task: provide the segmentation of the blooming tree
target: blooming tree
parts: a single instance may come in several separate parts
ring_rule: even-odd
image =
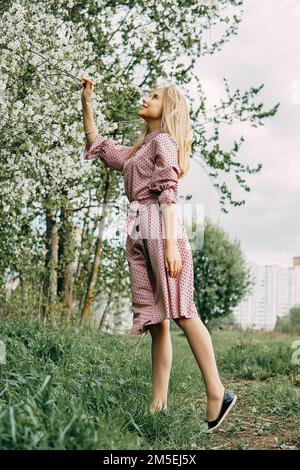
[[[79,303],[88,291],[93,267],[98,266],[97,259],[106,248],[96,229],[99,221],[97,211],[105,203],[119,201],[124,194],[120,176],[104,167],[99,159],[92,162],[84,162],[81,156],[84,143],[79,81],[82,74],[92,77],[95,87],[93,102],[94,116],[99,132],[132,144],[139,127],[136,111],[140,92],[156,84],[158,77],[176,82],[188,96],[188,84],[193,80],[198,90],[197,103],[190,96],[193,131],[192,155],[209,174],[213,185],[220,193],[220,203],[225,211],[225,201],[239,205],[245,201],[234,201],[227,185],[222,179],[224,174],[231,173],[246,192],[250,190],[243,175],[260,171],[261,165],[253,169],[237,160],[237,154],[244,138],[234,144],[231,150],[223,150],[219,140],[219,127],[224,124],[230,125],[237,121],[257,126],[277,112],[278,104],[269,110],[264,110],[262,103],[256,104],[255,100],[263,85],[252,87],[243,93],[239,90],[231,91],[225,78],[226,98],[211,110],[207,109],[205,93],[202,88],[197,59],[220,50],[238,30],[242,0],[163,1],[147,0],[108,2],[104,0],[88,0],[84,2],[58,0],[40,1],[18,0],[14,1],[2,0],[0,7],[0,109],[1,113],[0,134],[1,163],[0,174],[1,215],[0,224],[0,278],[2,283],[6,274],[16,271],[22,279],[32,277],[38,284],[42,280],[44,298],[52,303],[61,294],[71,316],[73,301],[74,281]],[[116,292],[129,286],[115,273],[120,267],[118,239],[116,234],[116,251],[110,251],[112,263],[102,263],[97,292],[105,285]],[[74,259],[77,233],[80,237],[78,259]]]

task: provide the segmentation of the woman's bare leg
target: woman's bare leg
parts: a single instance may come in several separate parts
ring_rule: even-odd
[[[204,379],[207,397],[207,410],[206,419],[212,421],[218,417],[221,407],[224,391],[224,387],[219,376],[214,353],[211,337],[206,327],[199,316],[196,318],[187,318],[173,319],[176,323],[184,332]]]
[[[167,409],[167,400],[169,380],[172,362],[172,345],[170,331],[170,320],[161,321],[163,322],[148,326],[152,339],[151,355],[152,357],[152,382],[153,386],[152,391],[152,402],[148,411],[153,412],[159,409]]]

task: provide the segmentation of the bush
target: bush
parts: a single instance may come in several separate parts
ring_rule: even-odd
[[[275,328],[276,332],[277,331],[285,333],[300,334],[300,306],[296,306],[292,308],[291,308],[288,315],[285,316],[280,318],[278,316]]]
[[[292,375],[298,372],[299,366],[291,361],[292,351],[290,345],[282,343],[277,344],[273,342],[267,343],[263,343],[253,340],[249,340],[240,342],[232,347],[221,356],[220,365],[223,371],[231,373],[234,377],[246,379],[253,379],[262,380],[279,375]]]

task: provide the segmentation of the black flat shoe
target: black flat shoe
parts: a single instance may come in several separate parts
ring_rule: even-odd
[[[222,403],[220,412],[218,418],[212,421],[207,421],[207,420],[203,423],[202,428],[205,432],[211,432],[219,427],[228,414],[235,404],[237,400],[237,396],[231,391],[225,388],[224,393],[224,395]]]

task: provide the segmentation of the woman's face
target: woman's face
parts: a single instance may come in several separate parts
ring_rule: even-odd
[[[138,112],[138,115],[146,120],[151,120],[160,119],[162,115],[163,109],[163,95],[164,89],[156,89],[158,90],[151,91],[144,96],[141,100],[141,105]]]

